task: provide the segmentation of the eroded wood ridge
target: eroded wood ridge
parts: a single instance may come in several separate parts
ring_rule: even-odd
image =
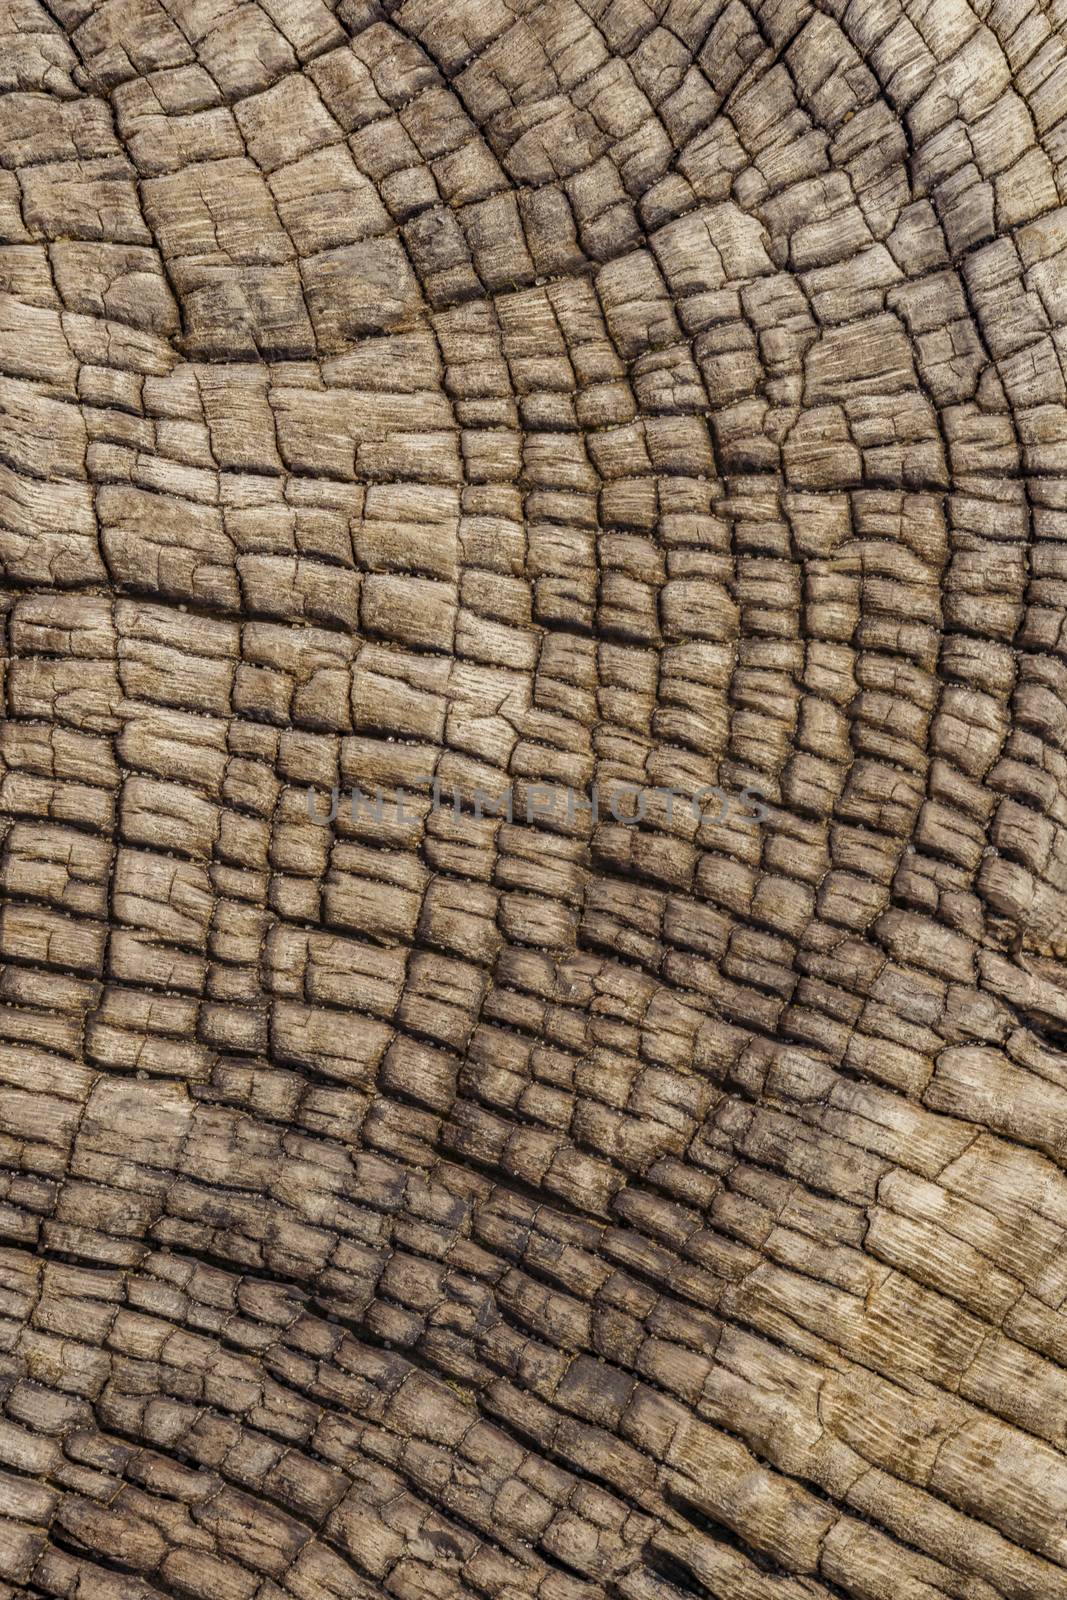
[[[0,47],[0,504],[7,698],[0,747],[0,1600],[298,1600],[1067,1600],[1067,984],[1067,52],[1063,0],[278,0],[7,0]],[[645,820],[525,814],[532,787],[649,793]],[[697,820],[688,797],[710,786],[763,791],[769,816]],[[511,786],[514,818],[452,810]],[[378,787],[405,797],[405,818],[347,802]]]

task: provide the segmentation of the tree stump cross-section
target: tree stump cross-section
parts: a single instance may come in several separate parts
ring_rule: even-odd
[[[0,1600],[1067,1600],[1067,6],[1050,0],[0,0],[0,1485]]]

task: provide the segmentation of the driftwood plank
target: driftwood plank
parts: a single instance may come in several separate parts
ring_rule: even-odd
[[[67,1600],[1067,1600],[1067,9],[991,0],[288,0],[10,0],[0,26],[0,554],[5,712],[0,734],[0,1599]]]

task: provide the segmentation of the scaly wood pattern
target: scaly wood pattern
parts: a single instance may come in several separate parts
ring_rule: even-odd
[[[0,513],[6,712],[0,743],[0,1600],[823,1600],[1067,1600],[1067,932],[1067,4],[1046,0],[6,0],[0,49]],[[524,815],[533,785],[652,793],[644,821]],[[709,785],[766,794],[767,819],[696,820],[685,797]],[[451,801],[512,784],[516,816],[455,817]],[[405,793],[408,821],[348,810],[349,788]],[[329,826],[308,818],[307,788],[346,794]]]

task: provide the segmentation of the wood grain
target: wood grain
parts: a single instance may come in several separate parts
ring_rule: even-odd
[[[0,27],[0,554],[5,714],[0,734],[0,1600],[1067,1600],[1067,8],[1056,0],[6,0]],[[644,820],[526,813],[537,784],[584,793],[649,792]],[[307,792],[400,793],[406,816],[308,818]],[[766,795],[765,821],[696,819],[686,798],[710,786]],[[474,794],[511,787],[514,817],[470,815]]]

